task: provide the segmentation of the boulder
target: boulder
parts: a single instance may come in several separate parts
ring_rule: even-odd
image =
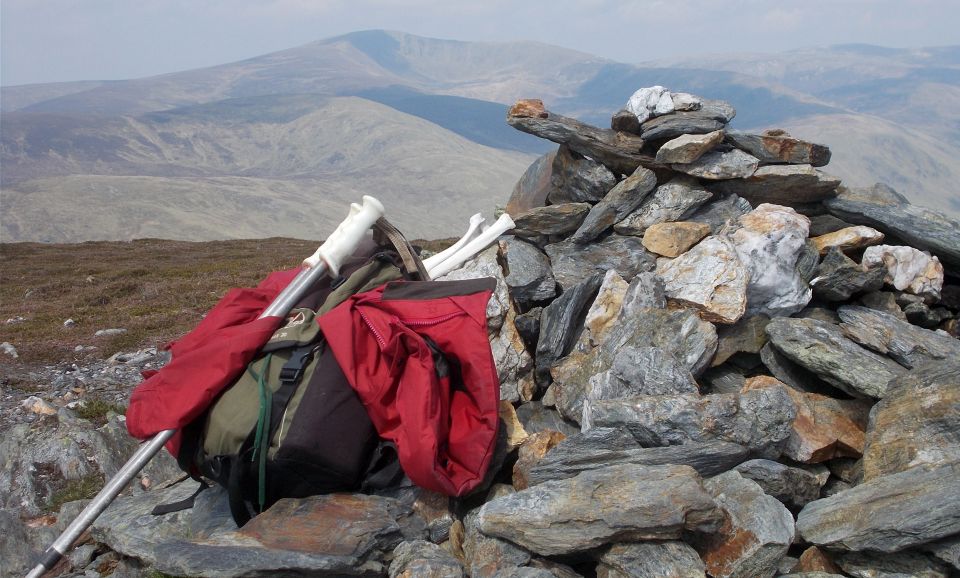
[[[878,477],[826,498],[809,503],[798,515],[797,528],[805,541],[834,550],[893,552],[944,538],[960,532],[960,500],[955,499],[960,493],[960,463],[955,461],[935,466],[920,465],[898,473]]]
[[[960,269],[960,223],[942,212],[911,205],[907,199],[888,186],[876,183],[873,187],[843,189],[836,198],[827,200],[824,204],[831,214],[851,223],[875,227],[888,235],[892,235],[921,250],[926,250],[939,257],[941,261]]]
[[[642,242],[646,249],[654,253],[670,258],[675,258],[685,253],[711,232],[709,225],[703,223],[687,222],[671,222],[651,225],[644,234]]]
[[[836,565],[828,554],[815,546],[811,546],[803,552],[792,570],[795,572],[824,572],[834,574],[839,574],[843,571]]]
[[[715,577],[772,577],[777,571],[780,561],[786,554],[794,538],[794,521],[790,512],[776,499],[765,494],[757,483],[741,476],[738,472],[732,471],[714,477],[704,482],[704,486],[727,515],[726,522],[720,532],[710,536],[699,545],[699,550],[709,575]]]
[[[614,232],[624,235],[644,235],[647,229],[653,224],[676,221],[693,212],[705,202],[711,198],[712,194],[703,189],[696,181],[687,177],[675,177],[665,184],[658,186],[653,193],[645,197],[638,208],[614,225]]]
[[[777,318],[771,321],[766,330],[771,343],[788,358],[812,372],[830,384],[855,397],[883,398],[887,393],[890,380],[904,373],[905,369],[892,360],[865,349],[845,337],[838,326],[814,319]]]
[[[656,162],[664,164],[688,164],[694,162],[717,145],[723,140],[724,133],[721,129],[707,134],[687,134],[681,135],[663,144],[658,150],[656,157]]]
[[[722,514],[710,496],[704,491],[699,475],[689,466],[645,466],[625,464],[581,473],[573,478],[545,482],[522,491],[487,502],[479,511],[478,523],[482,533],[510,541],[540,555],[551,556],[580,552],[615,542],[679,538],[683,532],[715,532],[722,520]]]
[[[630,176],[616,184],[597,204],[593,206],[583,222],[571,238],[573,242],[582,244],[592,241],[605,231],[634,211],[648,194],[653,191],[657,183],[656,175],[650,170],[639,166]]]
[[[550,188],[547,199],[551,205],[570,203],[595,203],[603,198],[606,194],[617,182],[616,176],[601,164],[573,151],[566,145],[561,145],[556,153],[552,166]]]
[[[769,165],[760,167],[749,178],[719,181],[709,186],[711,191],[728,194],[734,194],[745,198],[753,204],[770,203],[792,206],[821,201],[835,196],[841,179],[828,175],[808,164],[801,165]]]
[[[729,132],[726,136],[726,141],[758,158],[762,164],[807,164],[817,167],[828,165],[831,155],[830,150],[827,146],[811,143],[794,138],[785,133],[775,134],[770,134],[771,131],[761,135],[738,132]]]
[[[505,575],[510,576],[513,571],[525,566],[531,561],[532,557],[530,553],[508,541],[485,535],[478,526],[478,519],[479,509],[470,512],[463,520],[463,534],[462,542],[463,562],[471,578],[491,578]]]
[[[658,264],[657,273],[664,281],[666,294],[671,300],[698,310],[706,321],[731,324],[739,320],[747,308],[749,272],[743,264],[736,248],[730,240],[721,236],[711,236],[701,242],[694,248],[675,259]]]
[[[705,578],[705,566],[696,551],[686,543],[679,541],[657,541],[614,545],[604,552],[597,567],[597,578],[629,578],[643,576],[666,578]]]

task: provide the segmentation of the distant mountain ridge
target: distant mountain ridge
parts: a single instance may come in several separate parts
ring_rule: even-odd
[[[835,151],[836,168],[855,185],[869,179],[891,183],[916,202],[947,210],[960,210],[952,184],[960,181],[960,168],[948,160],[960,158],[956,130],[960,100],[960,47],[907,51],[869,47],[840,47],[774,55],[719,56],[669,63],[629,65],[562,48],[530,42],[495,43],[432,39],[395,32],[374,30],[357,32],[246,60],[200,69],[126,81],[62,83],[2,88],[2,132],[0,142],[4,212],[0,220],[0,239],[58,241],[126,239],[144,235],[194,240],[295,234],[291,231],[323,231],[340,218],[301,214],[303,203],[327,203],[317,195],[375,194],[400,215],[399,226],[411,235],[456,235],[469,214],[502,204],[527,164],[551,145],[509,128],[504,121],[507,106],[519,98],[542,98],[551,110],[603,126],[636,88],[657,84],[731,102],[739,111],[732,126],[741,130],[784,126],[803,138],[823,137],[825,144],[848,144],[856,150]],[[286,219],[262,219],[225,206],[236,193],[238,206],[250,208],[259,194],[265,206],[277,206]],[[149,207],[163,197],[164,186],[176,189],[182,203],[196,203],[196,207],[161,207],[166,219],[151,218]],[[84,227],[78,214],[94,206],[105,212],[94,227]],[[220,199],[211,205],[186,192],[191,185]],[[430,225],[420,217],[429,207]]]

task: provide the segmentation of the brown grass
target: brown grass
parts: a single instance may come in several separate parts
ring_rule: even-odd
[[[319,242],[282,238],[273,239],[190,242],[149,239],[126,242],[92,242],[69,245],[28,243],[0,244],[0,342],[10,342],[18,350],[19,360],[0,353],[0,368],[17,364],[57,363],[88,355],[104,358],[116,352],[161,345],[190,331],[229,288],[254,286],[271,271],[293,267],[317,248]],[[97,329],[122,328],[128,331],[118,336],[93,337]],[[451,240],[414,243],[436,250],[449,244]],[[94,346],[98,349],[86,354],[74,353],[76,345]],[[63,322],[72,318],[77,326],[65,329]],[[24,322],[8,324],[4,321],[20,316]]]

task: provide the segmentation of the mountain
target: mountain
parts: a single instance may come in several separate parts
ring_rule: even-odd
[[[451,236],[461,231],[469,214],[501,205],[531,159],[554,146],[509,128],[504,121],[507,106],[519,98],[542,98],[550,109],[603,127],[637,87],[657,84],[731,102],[739,112],[732,125],[740,130],[779,127],[832,146],[836,161],[826,169],[854,182],[885,180],[919,203],[957,211],[954,189],[960,148],[955,132],[959,49],[949,48],[907,51],[869,47],[836,47],[771,55],[712,56],[668,63],[625,64],[558,47],[529,42],[495,43],[433,39],[386,31],[362,31],[242,61],[207,68],[126,81],[61,83],[2,88],[0,128],[0,182],[3,198],[1,240],[76,241],[147,236],[186,239],[288,236],[320,237],[341,219],[347,203],[366,193],[382,199],[395,223],[410,236]]]

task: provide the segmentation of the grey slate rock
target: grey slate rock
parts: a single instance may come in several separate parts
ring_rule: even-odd
[[[616,184],[597,204],[593,206],[583,222],[571,238],[576,243],[586,243],[591,241],[635,210],[643,200],[656,186],[657,182],[656,175],[650,170],[639,166],[630,176]]]
[[[718,345],[716,354],[713,359],[711,365],[715,367],[724,363],[733,355],[737,353],[751,353],[758,354],[767,342],[767,336],[765,330],[771,319],[766,315],[760,314],[741,319],[738,323],[719,327],[717,331],[718,337]]]
[[[836,563],[845,573],[854,578],[949,578],[950,574],[947,566],[927,555],[919,552],[909,551],[904,551],[890,554],[851,552],[836,556]]]
[[[960,267],[960,223],[942,212],[911,205],[907,199],[888,186],[878,183],[872,187],[844,189],[836,198],[824,202],[830,213],[850,223],[870,226],[901,239],[916,248],[929,251],[940,258],[943,263],[956,269]]]
[[[795,267],[801,279],[808,284],[815,276],[820,263],[820,257],[819,252],[814,244],[808,238],[803,249],[799,256]]]
[[[709,368],[701,377],[701,381],[707,384],[705,393],[711,394],[730,393],[739,393],[742,389],[746,382],[746,378],[741,370],[729,364]]]
[[[776,459],[789,439],[792,423],[797,413],[796,405],[782,386],[751,390],[741,394],[685,395],[640,396],[613,400],[601,400],[584,405],[584,418],[589,417],[590,427],[625,427],[643,447],[656,447],[717,440],[731,442],[745,447],[756,456]]]
[[[713,496],[718,504],[727,514],[727,522],[721,531],[709,537],[698,547],[709,574],[714,577],[744,578],[771,577],[777,572],[780,560],[784,557],[793,541],[795,532],[793,516],[779,501],[765,494],[758,484],[741,476],[737,471],[731,471],[706,480],[704,486]]]
[[[620,317],[617,324],[608,334],[606,341],[602,344],[602,348],[608,359],[612,359],[611,353],[627,346],[640,347],[648,346],[660,348],[676,357],[694,376],[698,376],[705,370],[716,351],[718,341],[715,325],[700,319],[691,309],[669,310],[655,308],[637,310],[632,315]],[[628,297],[632,294],[628,287]]]
[[[585,551],[613,542],[679,538],[684,531],[711,532],[717,530],[723,515],[701,485],[700,477],[689,466],[644,466],[624,464],[581,473],[573,478],[546,482],[484,504],[478,516],[479,526],[483,533],[511,541],[537,554],[549,556]]]
[[[590,304],[596,296],[603,278],[602,274],[597,273],[565,292],[544,309],[541,318],[541,329],[536,349],[536,375],[538,383],[545,386],[550,382],[549,369],[556,361],[571,351],[583,327],[583,319]]]
[[[437,545],[425,540],[416,540],[401,542],[392,553],[394,557],[389,567],[389,578],[411,578],[415,577],[432,578],[461,578],[465,576],[462,565],[446,550]]]
[[[590,203],[566,203],[533,208],[518,214],[512,214],[515,225],[513,232],[519,236],[530,237],[556,235],[560,235],[574,231],[579,227],[589,212],[591,207]]]
[[[517,315],[514,320],[514,324],[518,332],[529,350],[534,351],[539,338],[540,328],[540,321],[543,307],[535,307],[524,313]]]
[[[693,111],[679,111],[650,119],[641,124],[641,135],[646,140],[658,140],[675,138],[684,134],[706,134],[723,128],[732,119],[735,114],[734,108],[725,102],[714,100],[704,100],[699,110]]]
[[[770,203],[789,206],[796,206],[820,201],[834,197],[841,180],[826,174],[809,165],[769,165],[758,168],[749,178],[720,181],[709,186],[711,191],[737,195],[745,198],[755,205],[761,203]]]
[[[117,499],[92,526],[93,537],[123,555],[137,557],[163,573],[186,576],[248,576],[273,572],[293,574],[308,573],[319,576],[358,575],[376,576],[386,573],[385,559],[401,541],[425,538],[424,521],[397,500],[373,496],[338,494],[294,500],[282,500],[238,530],[229,512],[225,490],[215,487],[202,492],[191,510],[154,517],[149,512],[155,504],[177,501],[189,496],[197,486],[192,483],[183,483],[169,489],[138,497]]]
[[[944,538],[960,532],[960,500],[955,499],[960,493],[960,463],[952,462],[934,467],[918,466],[905,471],[873,479],[824,499],[811,502],[798,514],[797,527],[806,542],[838,550],[893,552]]]
[[[695,550],[686,543],[679,541],[660,541],[612,545],[600,558],[596,578],[628,578],[645,576],[664,578],[702,578],[706,577],[704,564]]]
[[[893,292],[887,291],[873,291],[860,296],[858,301],[862,306],[889,314],[902,321],[907,321],[907,318],[896,301],[896,296]]]
[[[734,131],[727,134],[726,141],[758,158],[763,164],[809,164],[815,167],[828,165],[831,155],[830,149],[825,146],[796,139],[788,135],[752,134]]]
[[[747,448],[734,443],[722,441],[691,442],[686,444],[660,447],[643,448],[625,428],[596,427],[569,437],[553,448],[531,471],[528,477],[530,484],[534,485],[553,480],[570,478],[583,472],[619,464],[658,465],[686,465],[692,467],[702,476],[711,476],[729,470],[748,457]]]
[[[589,277],[597,273],[603,274],[610,269],[616,270],[625,280],[630,281],[639,273],[653,271],[655,267],[655,258],[643,247],[641,239],[627,236],[611,235],[599,241],[586,245],[580,245],[569,240],[548,245],[544,248],[550,259],[554,275],[564,292]]]
[[[960,570],[960,535],[956,535],[945,539],[923,545],[919,548],[930,553],[935,557],[954,569],[956,575],[956,570]]]
[[[506,283],[510,290],[510,295],[521,305],[554,298],[556,291],[556,282],[551,271],[549,258],[539,249],[531,244],[515,238],[509,238],[501,243],[501,254],[505,262],[508,273],[505,278]]]
[[[671,164],[672,169],[699,178],[716,181],[731,179],[741,179],[753,176],[759,165],[759,161],[751,155],[738,149],[726,150],[728,151],[715,150],[702,155],[696,160],[687,164]]]
[[[830,301],[847,301],[855,294],[859,293],[876,291],[883,287],[883,280],[886,274],[885,269],[881,267],[866,270],[843,253],[839,248],[831,247],[816,270],[815,277],[809,281],[815,296]]]
[[[617,182],[616,176],[601,164],[573,151],[566,145],[561,145],[553,161],[552,170],[551,187],[547,199],[551,205],[567,203],[595,203],[603,198],[607,193]]]
[[[580,432],[579,427],[566,421],[556,410],[547,407],[540,401],[532,401],[520,405],[516,410],[517,416],[528,435],[544,431],[558,431],[569,437]]]
[[[667,303],[663,281],[654,272],[646,272],[636,275],[629,285],[618,315],[618,324],[625,320],[631,318],[642,310],[651,308],[656,309],[665,309]]]
[[[472,578],[491,578],[495,576],[506,575],[518,568],[525,566],[532,558],[531,554],[527,551],[510,542],[492,536],[488,536],[481,532],[478,523],[479,508],[471,511],[463,520],[465,534],[463,544],[463,549],[468,575]]]
[[[534,208],[544,206],[550,189],[552,173],[552,166],[556,151],[552,151],[537,158],[527,169],[518,181],[515,186],[505,208],[506,212],[512,215],[519,214]]]
[[[639,135],[641,131],[641,127],[639,119],[635,114],[625,109],[621,109],[611,116],[611,130],[626,132]]]
[[[842,321],[840,327],[844,335],[875,352],[888,356],[908,369],[927,360],[953,360],[960,359],[960,340],[915,326],[886,313],[862,307],[848,305],[839,308],[838,313]]]
[[[713,201],[705,204],[691,214],[684,217],[685,220],[710,224],[713,234],[717,234],[730,222],[735,222],[741,216],[750,212],[753,208],[747,200],[736,195],[717,195]]]
[[[777,318],[771,321],[766,330],[771,343],[789,359],[811,371],[830,384],[855,397],[866,397],[883,398],[887,393],[890,380],[904,373],[905,369],[892,360],[865,349],[845,337],[837,326],[814,319]]]
[[[809,216],[811,221],[809,234],[811,238],[838,231],[853,226],[852,224],[842,220],[830,214]]]
[[[665,184],[658,186],[651,195],[645,197],[640,206],[614,225],[614,231],[619,234],[640,236],[651,226],[658,223],[682,220],[684,216],[694,211],[713,196],[694,180],[687,177],[675,177]]]
[[[609,370],[595,375],[590,378],[585,398],[594,401],[604,399],[614,399],[639,395],[651,395],[699,393],[698,385],[690,371],[671,354],[658,347],[637,347],[625,346],[614,353],[613,362]]]
[[[821,485],[816,475],[803,469],[786,465],[775,461],[760,459],[753,459],[737,465],[735,469],[744,477],[752,480],[760,486],[765,493],[775,498],[790,508],[801,508],[808,503],[819,498]]]

